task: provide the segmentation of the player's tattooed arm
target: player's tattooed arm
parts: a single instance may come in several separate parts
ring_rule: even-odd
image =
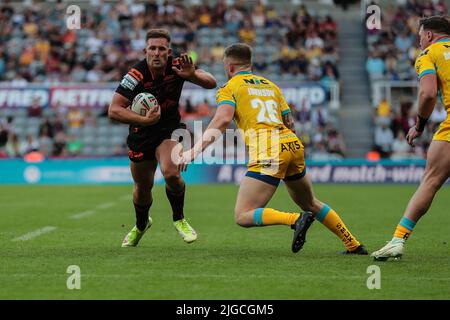
[[[295,126],[294,121],[292,117],[292,115],[290,112],[282,116],[282,119],[285,126],[295,133]]]

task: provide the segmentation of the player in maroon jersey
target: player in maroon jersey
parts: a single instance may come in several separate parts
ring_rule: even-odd
[[[145,232],[152,225],[152,220],[149,216],[149,210],[152,204],[152,189],[155,172],[158,162],[166,183],[166,193],[172,208],[174,225],[186,243],[191,243],[197,239],[197,234],[184,218],[183,209],[184,205],[185,185],[177,166],[173,161],[171,157],[173,150],[179,142],[171,139],[172,132],[184,126],[180,121],[179,102],[184,82],[189,81],[207,89],[212,89],[216,87],[216,80],[211,74],[196,68],[192,60],[186,53],[177,58],[172,57],[172,50],[170,46],[170,35],[168,31],[163,29],[152,29],[147,34],[146,39],[145,58],[131,68],[123,78],[114,95],[109,110],[110,118],[130,125],[127,143],[129,150],[130,166],[134,184],[133,201],[136,214],[136,225],[127,235],[122,243],[123,247],[136,246]],[[144,116],[135,113],[128,108],[135,96],[142,92],[148,92],[155,96],[158,101],[160,108],[152,109]]]

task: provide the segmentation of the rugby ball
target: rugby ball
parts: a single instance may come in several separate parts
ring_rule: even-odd
[[[154,108],[160,107],[157,100],[152,94],[143,92],[135,96],[131,105],[131,110],[140,115],[145,116],[148,111]]]

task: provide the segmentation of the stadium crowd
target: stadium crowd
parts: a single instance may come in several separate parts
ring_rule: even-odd
[[[366,64],[366,69],[369,75],[371,81],[382,80],[389,80],[393,81],[402,80],[414,80],[417,76],[414,69],[415,60],[420,52],[418,44],[418,22],[422,17],[426,16],[447,14],[447,6],[444,0],[427,0],[423,1],[413,0],[398,0],[390,2],[388,6],[384,8],[381,17],[381,30],[373,29],[367,29],[368,58]]]
[[[7,2],[0,7],[0,81],[6,80],[18,85],[28,82],[98,82],[119,81],[129,66],[142,58],[141,52],[145,45],[145,34],[148,29],[157,27],[171,29],[174,55],[188,51],[197,64],[210,71],[221,70],[219,77],[223,77],[221,61],[225,46],[233,42],[242,41],[255,47],[255,71],[269,75],[276,80],[281,77],[287,79],[325,81],[339,78],[336,66],[338,60],[336,23],[330,16],[322,17],[313,16],[302,4],[294,9],[278,9],[264,0],[251,7],[244,1],[236,1],[234,5],[227,5],[228,1],[220,0],[213,6],[198,1],[186,9],[187,2],[180,1],[148,2],[119,1],[115,3],[91,2],[89,9],[82,12],[82,28],[78,30],[68,30],[65,25],[66,4],[59,1],[55,4],[46,5],[38,1],[31,1],[31,5],[20,11]]]
[[[198,66],[213,73],[221,84],[226,81],[221,60],[226,45],[240,40],[254,46],[254,71],[273,80],[319,81],[326,87],[332,81],[338,81],[339,75],[336,65],[338,61],[337,29],[335,21],[329,16],[322,17],[311,14],[303,4],[283,9],[274,6],[267,1],[260,1],[251,8],[243,1],[217,1],[215,5],[209,5],[199,1],[154,1],[143,2],[123,1],[108,4],[101,1],[90,1],[89,10],[82,10],[82,29],[67,30],[64,17],[67,5],[60,1],[50,4],[32,0],[28,6],[17,7],[7,1],[0,5],[0,79],[10,87],[23,87],[30,83],[78,83],[119,82],[130,66],[142,58],[146,29],[157,27],[171,30],[174,55],[187,51]],[[117,140],[108,150],[99,149],[80,133],[103,117],[81,106],[64,106],[66,110],[33,110],[32,106],[26,115],[3,114],[0,123],[2,134],[0,141],[0,156],[21,156],[32,150],[39,150],[44,156],[119,155],[127,154],[125,146]],[[345,155],[345,147],[341,136],[332,125],[325,107],[313,108],[306,102],[290,102],[298,122],[298,132],[307,146],[308,155],[324,159],[329,156],[339,158]],[[207,101],[194,106],[188,101],[180,106],[184,121],[201,120],[206,122],[211,117],[212,107]],[[32,121],[37,131],[19,135],[16,123],[24,123],[22,116],[36,119]],[[78,116],[77,125],[72,124]]]

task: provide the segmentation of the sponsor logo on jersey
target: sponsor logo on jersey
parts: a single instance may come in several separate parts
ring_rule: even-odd
[[[134,90],[138,84],[138,80],[131,75],[130,74],[126,74],[120,83],[121,86],[125,88],[130,90]]]

